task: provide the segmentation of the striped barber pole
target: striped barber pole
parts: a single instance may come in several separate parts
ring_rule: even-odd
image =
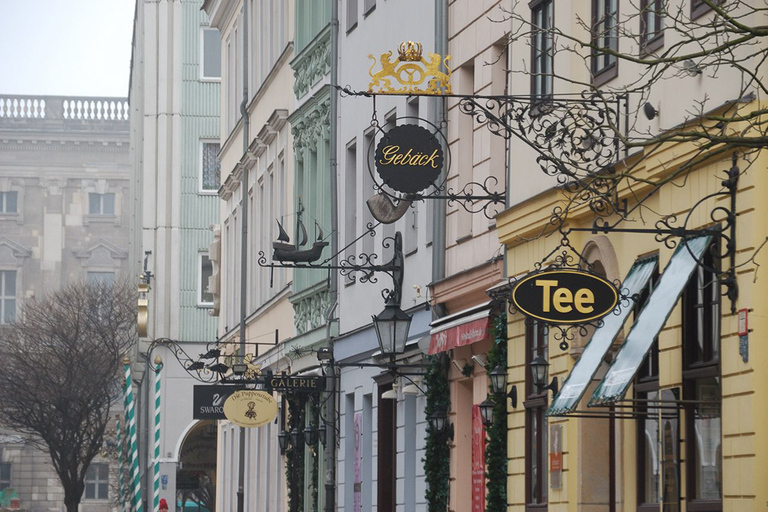
[[[135,414],[132,390],[131,372],[129,359],[126,357],[124,361],[125,375],[125,407],[127,424],[128,430],[127,439],[131,461],[131,467],[130,471],[131,479],[131,494],[133,502],[133,510],[136,512],[143,512],[143,507],[141,490],[136,427]]]
[[[159,356],[155,360],[155,389],[154,412],[154,439],[153,500],[154,505],[153,509],[155,512],[159,511],[160,489],[160,473],[159,469],[160,461],[160,436],[161,394],[161,371],[163,366],[162,361]]]
[[[118,474],[119,496],[120,510],[123,512],[129,512],[128,505],[125,500],[125,485],[124,478],[122,432],[120,420],[120,415],[116,415],[116,424],[115,428],[116,432],[117,457],[118,467]]]

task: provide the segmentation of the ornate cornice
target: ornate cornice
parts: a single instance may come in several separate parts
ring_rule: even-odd
[[[317,147],[319,141],[326,137],[330,123],[330,98],[325,98],[313,108],[304,115],[295,119],[292,127],[293,143],[294,150],[299,158],[301,149],[309,148],[313,148]]]
[[[314,85],[324,76],[330,73],[331,55],[331,51],[330,26],[328,26],[291,62],[291,66],[294,71],[294,91],[297,98],[303,97],[309,90]]]

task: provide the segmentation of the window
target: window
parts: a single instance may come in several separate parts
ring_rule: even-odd
[[[109,465],[105,463],[92,463],[87,469],[85,477],[85,490],[84,499],[89,500],[108,500],[109,472]]]
[[[110,287],[114,284],[115,280],[115,273],[108,271],[88,271],[87,274],[87,278],[88,284],[97,285],[101,285],[105,286]]]
[[[18,191],[7,191],[5,192],[0,192],[0,214],[14,214],[18,213],[18,207],[17,203],[18,199]]]
[[[548,338],[546,328],[542,323],[526,319],[526,400],[524,404],[526,411],[526,510],[546,510],[547,506],[548,472],[548,423],[546,415],[547,403],[547,389],[539,390],[534,387],[530,370],[530,364],[539,354],[548,360]]]
[[[200,278],[198,285],[198,306],[213,306],[213,295],[209,287],[209,280],[213,273],[213,266],[208,254],[209,253],[201,253],[200,256],[199,272]]]
[[[376,7],[376,0],[364,0],[364,7],[363,14],[366,16],[370,14]]]
[[[16,271],[0,271],[0,324],[5,324],[15,321],[16,317]]]
[[[202,32],[201,57],[201,64],[200,68],[201,72],[200,78],[204,80],[219,80],[221,77],[221,38],[219,30],[214,28],[204,28]]]
[[[216,193],[220,186],[220,162],[218,156],[220,149],[220,144],[217,142],[207,142],[203,141],[201,144],[201,172],[200,177],[201,181],[200,192]]]
[[[553,27],[553,0],[542,0],[532,6],[532,22],[534,29],[532,36],[532,95],[534,102],[541,102],[551,98],[553,91],[553,62],[554,54],[553,35],[551,31]]]
[[[347,33],[351,32],[357,26],[358,20],[358,6],[359,0],[347,0],[347,10],[346,29]]]
[[[618,51],[618,29],[617,25],[618,15],[618,0],[593,0],[592,43],[598,50],[594,50],[591,59],[591,65],[592,75],[597,85],[604,83],[617,75],[618,71],[617,57],[605,51]]]
[[[382,398],[382,394],[393,389],[391,382],[385,384],[381,382],[378,386],[378,416],[377,420],[378,432],[378,441],[377,445],[378,451],[378,478],[377,511],[382,512],[396,512],[397,466],[397,443],[396,439],[397,427],[397,400]]]
[[[98,193],[89,193],[89,215],[115,215],[115,193],[110,193],[100,194]]]
[[[663,39],[664,22],[663,11],[664,7],[663,0],[641,0],[641,48],[643,52],[648,53],[662,47],[664,42]]]
[[[720,283],[715,269],[720,266],[711,249],[704,254],[703,263],[696,268],[683,293],[683,388],[685,399],[693,402],[686,409],[686,426],[687,493],[689,497],[688,510],[722,510],[721,385],[719,360],[720,344]]]
[[[0,463],[0,491],[1,491],[11,486],[11,473],[12,465],[9,463]]]

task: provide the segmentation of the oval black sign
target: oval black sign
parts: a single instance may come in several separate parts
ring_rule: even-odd
[[[612,284],[600,276],[579,270],[547,270],[527,275],[518,282],[512,292],[512,300],[516,308],[527,316],[551,323],[578,324],[593,321],[610,313],[618,304],[618,291]]]
[[[375,157],[375,163],[377,171],[383,182],[394,190],[405,193],[417,193],[429,187],[440,175],[443,165],[443,152],[438,140],[430,131],[412,123],[391,128],[383,137],[376,148]]]

